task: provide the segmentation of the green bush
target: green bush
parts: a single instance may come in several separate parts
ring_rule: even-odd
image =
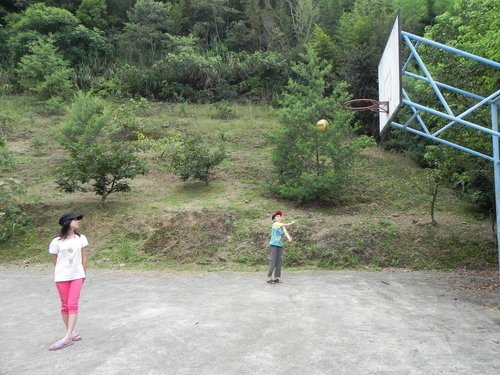
[[[142,160],[138,158],[133,147],[125,143],[115,141],[111,139],[114,135],[121,133],[121,122],[117,121],[112,124],[112,118],[104,100],[98,98],[89,93],[79,92],[70,107],[66,118],[57,138],[60,144],[68,151],[70,158],[69,162],[58,170],[59,178],[55,181],[61,190],[70,193],[78,191],[88,192],[92,191],[101,197],[101,202],[103,206],[110,193],[131,191],[127,179],[133,179],[137,174],[146,174],[146,168]]]
[[[11,178],[10,179],[0,180],[0,241],[4,241],[12,239],[18,234],[25,232],[28,226],[28,219],[27,215],[20,206],[18,197],[25,192],[24,184],[22,181]]]
[[[213,95],[210,90],[215,87],[216,83],[220,80],[220,75],[216,68],[219,57],[208,58],[200,54],[193,51],[185,51],[175,54],[168,54],[164,60],[160,61],[153,66],[154,77],[161,77],[162,87],[160,95],[160,99],[172,99],[174,92],[177,96],[189,101],[200,102],[207,102],[211,101]]]
[[[41,38],[51,37],[56,47],[72,67],[83,64],[95,67],[97,70],[102,68],[103,62],[111,56],[113,49],[105,37],[104,33],[96,29],[91,30],[80,24],[78,19],[68,10],[57,7],[46,6],[42,3],[37,3],[27,8],[21,13],[11,18],[8,24],[9,35],[8,44],[14,64],[18,62],[25,54],[29,53],[29,45]]]
[[[18,80],[21,87],[25,90],[33,94],[40,99],[45,100],[56,97],[68,98],[72,92],[72,83],[70,78],[73,71],[68,64],[59,53],[56,47],[54,47],[52,39],[48,38],[42,38],[29,45],[30,53],[23,56],[16,71],[18,76]]]
[[[12,155],[12,153],[6,148],[6,144],[4,140],[5,139],[0,138],[0,171],[4,171],[13,169],[14,161]]]
[[[118,84],[122,93],[133,96],[138,95],[143,97],[180,102],[185,101],[203,103],[215,101],[233,99],[240,96],[267,102],[274,100],[281,91],[288,77],[287,61],[280,55],[272,52],[250,54],[226,52],[220,55],[213,53],[201,53],[190,47],[184,47],[173,53],[169,53],[162,59],[156,61],[152,66],[140,67],[128,64],[122,65],[116,73]]]
[[[54,96],[44,102],[42,110],[43,114],[50,115],[63,115],[66,109],[66,101],[62,98],[58,96]]]
[[[212,147],[198,135],[191,135],[184,138],[180,143],[178,150],[172,155],[170,164],[172,171],[184,181],[192,178],[204,181],[208,186],[212,170],[226,158],[226,154],[222,143],[216,148]]]
[[[6,95],[11,94],[14,90],[14,79],[11,71],[8,71],[2,68],[1,64],[0,66],[0,97]]]
[[[90,93],[78,92],[69,108],[68,113],[57,136],[57,140],[62,146],[68,150],[78,149],[80,145],[90,144],[102,138],[105,129],[109,122],[110,117],[104,101],[94,96]]]
[[[76,12],[76,15],[81,22],[88,27],[92,28],[95,27],[100,29],[104,29],[107,25],[106,16],[106,0],[83,0],[80,5]]]
[[[104,205],[106,199],[111,193],[120,192],[128,192],[132,189],[126,180],[132,179],[138,175],[146,173],[146,168],[144,164],[135,154],[135,150],[126,144],[122,143],[107,141],[79,146],[71,156],[71,160],[65,165],[58,170],[59,177],[56,182],[60,189],[65,192],[72,193],[77,191],[88,192],[92,191],[101,197],[101,204]]]
[[[215,117],[221,119],[226,120],[234,118],[236,116],[234,107],[229,103],[226,101],[221,101],[214,104],[217,111]]]
[[[130,98],[125,104],[121,104],[111,111],[110,132],[111,139],[118,141],[130,141],[138,139],[138,135],[153,131],[150,127],[143,129],[143,126],[136,116],[143,110],[148,108],[149,104],[147,100],[143,99],[137,99]]]
[[[407,155],[421,166],[427,166],[424,157],[426,145],[430,143],[421,137],[404,132],[391,132],[388,138],[382,142],[382,146],[385,150],[389,150],[398,152],[403,153]]]
[[[243,58],[238,67],[237,75],[241,77],[240,92],[248,91],[251,97],[266,102],[272,102],[281,94],[286,83],[289,77],[289,64],[284,56],[276,52],[267,51],[265,52],[256,52],[252,54],[242,53]]]
[[[30,143],[30,147],[34,155],[38,157],[43,155],[46,154],[45,149],[48,143],[47,140],[47,136],[36,135],[31,139]]]

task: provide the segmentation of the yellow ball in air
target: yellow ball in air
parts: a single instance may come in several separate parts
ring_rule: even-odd
[[[327,120],[323,119],[322,119],[318,121],[316,125],[317,130],[322,132],[326,130],[329,124]]]

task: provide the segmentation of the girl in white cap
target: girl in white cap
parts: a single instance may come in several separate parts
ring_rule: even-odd
[[[87,267],[88,251],[88,242],[85,236],[77,232],[83,215],[65,214],[58,220],[61,227],[61,231],[60,235],[52,240],[49,246],[49,252],[52,257],[52,261],[55,267],[54,280],[60,297],[61,305],[61,313],[66,329],[64,337],[53,344],[48,350],[54,351],[62,349],[72,345],[77,341],[81,340],[81,336],[74,331],[76,325],[78,313],[78,306],[81,289],[85,279],[85,275]]]

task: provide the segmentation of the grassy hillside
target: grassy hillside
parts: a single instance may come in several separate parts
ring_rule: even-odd
[[[217,171],[216,178],[209,186],[195,182],[183,182],[168,173],[165,163],[145,155],[150,172],[131,181],[132,193],[110,195],[104,209],[100,207],[99,198],[91,193],[66,194],[58,192],[54,183],[56,167],[64,165],[65,157],[63,150],[53,139],[54,131],[63,119],[63,114],[48,114],[47,108],[24,97],[0,97],[0,118],[8,147],[14,154],[15,165],[12,170],[1,172],[3,177],[16,177],[24,180],[28,191],[22,198],[30,215],[30,228],[27,234],[7,243],[0,244],[0,262],[20,264],[48,263],[47,244],[58,231],[57,218],[66,211],[83,213],[82,230],[91,242],[91,263],[99,267],[202,269],[262,269],[266,262],[266,245],[272,212],[283,208],[286,220],[297,219],[299,224],[289,230],[294,240],[287,248],[286,261],[288,267],[326,268],[365,267],[397,267],[446,269],[451,268],[495,268],[496,254],[490,220],[474,212],[448,189],[443,189],[438,197],[436,219],[439,225],[431,227],[429,213],[430,197],[415,187],[411,178],[419,178],[419,169],[405,156],[387,153],[376,147],[364,151],[356,165],[354,182],[340,207],[302,206],[274,199],[267,194],[266,185],[272,170],[269,155],[272,148],[265,135],[280,126],[270,109],[262,106],[233,105],[236,117],[229,120],[220,119],[220,110],[211,105],[197,105],[154,103],[135,111],[142,128],[158,135],[170,129],[186,130],[225,139],[230,156]]]

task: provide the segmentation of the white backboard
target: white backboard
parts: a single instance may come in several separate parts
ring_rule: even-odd
[[[401,57],[401,30],[400,15],[398,11],[398,14],[393,25],[380,62],[379,61],[378,72],[379,102],[386,102],[387,113],[383,111],[379,112],[379,128],[381,134],[389,128],[390,123],[401,105],[402,98]]]

